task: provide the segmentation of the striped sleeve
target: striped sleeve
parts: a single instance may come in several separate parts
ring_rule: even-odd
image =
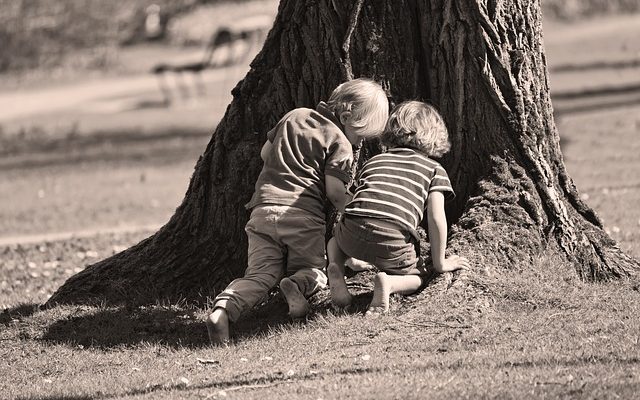
[[[442,166],[438,165],[435,169],[434,174],[429,186],[428,192],[441,191],[448,200],[455,198],[455,193],[452,187],[450,180],[446,171]]]

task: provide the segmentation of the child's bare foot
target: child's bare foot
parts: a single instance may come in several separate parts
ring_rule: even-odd
[[[283,278],[280,282],[280,288],[288,304],[289,310],[289,316],[292,318],[301,318],[305,316],[309,313],[310,309],[309,303],[302,294],[297,284],[289,278]]]
[[[227,344],[229,340],[229,321],[227,313],[224,308],[217,308],[206,318],[206,324],[211,345],[220,345]]]
[[[389,309],[389,299],[391,288],[391,283],[387,274],[383,272],[378,272],[374,278],[374,292],[372,300],[367,311],[367,314],[375,314],[388,313]]]
[[[384,309],[384,307],[375,307],[369,306],[364,315],[367,318],[377,318],[387,313]]]
[[[329,283],[332,303],[337,307],[346,307],[350,305],[352,301],[352,296],[349,292],[344,277],[344,273],[338,265],[334,263],[330,263],[327,268],[327,274],[329,279]]]

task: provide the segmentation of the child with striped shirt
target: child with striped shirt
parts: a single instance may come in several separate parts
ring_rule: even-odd
[[[445,198],[455,196],[447,174],[440,164],[431,158],[445,154],[450,148],[447,130],[442,118],[432,106],[418,101],[408,101],[397,106],[390,115],[381,143],[389,148],[387,152],[375,156],[366,162],[355,181],[356,188],[352,200],[346,205],[343,217],[336,226],[334,234],[327,247],[329,262],[327,269],[332,301],[337,307],[345,307],[351,303],[352,297],[348,291],[344,277],[345,264],[351,258],[368,262],[380,271],[375,277],[373,298],[368,313],[388,312],[389,295],[393,293],[412,294],[423,285],[422,277],[428,273],[419,260],[416,249],[419,239],[416,230],[426,210],[433,269],[439,273],[469,268],[469,263],[466,258],[455,255],[445,257],[447,233],[447,224],[444,206]]]

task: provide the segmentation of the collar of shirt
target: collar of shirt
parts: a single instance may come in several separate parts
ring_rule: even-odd
[[[316,111],[333,122],[335,125],[339,127],[342,132],[344,132],[344,127],[339,120],[339,118],[329,109],[327,104],[323,101],[322,101],[316,106]]]

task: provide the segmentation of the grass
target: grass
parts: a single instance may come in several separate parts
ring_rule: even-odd
[[[103,136],[83,137],[63,140],[39,141],[37,150],[32,149],[28,152],[15,152],[0,161],[3,177],[0,181],[0,236],[21,236],[63,231],[96,230],[115,227],[158,225],[167,221],[180,202],[185,192],[196,161],[210,138],[210,133],[206,131],[187,132],[181,131],[158,132],[153,135],[142,135],[131,132],[116,136],[105,132]]]
[[[36,241],[30,244],[19,244],[0,246],[0,309],[11,309],[23,304],[43,304],[64,281],[74,274],[82,270],[87,265],[122,251],[150,235],[152,231],[138,231],[133,233],[94,234],[87,237],[73,237],[65,240],[49,241]]]
[[[307,322],[286,322],[284,305],[256,311],[274,313],[279,323],[255,322],[241,326],[231,347],[209,348],[201,319],[206,311],[177,304],[138,308],[67,306],[42,311],[29,304],[2,313],[2,352],[0,373],[14,379],[0,383],[1,392],[9,398],[35,399],[130,398],[309,398],[526,398],[633,398],[640,388],[640,320],[640,291],[637,283],[588,284],[577,281],[571,272],[548,259],[533,267],[494,277],[473,277],[470,286],[486,290],[445,292],[433,289],[414,297],[394,299],[391,315],[376,319],[363,318],[361,314],[337,314],[320,308]]]

